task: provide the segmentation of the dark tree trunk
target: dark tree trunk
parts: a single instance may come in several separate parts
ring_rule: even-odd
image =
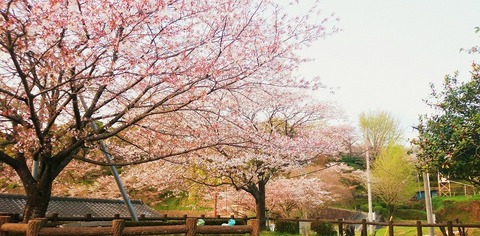
[[[266,182],[264,181],[260,181],[256,184],[258,185],[253,184],[249,186],[247,192],[248,192],[254,197],[256,206],[256,218],[261,221],[260,222],[260,226],[262,230],[266,230],[266,203],[265,190]]]
[[[35,185],[29,186],[28,190],[26,187],[27,198],[26,205],[24,211],[24,222],[26,222],[30,219],[45,217],[48,207],[51,196],[52,181],[45,180],[39,182]]]
[[[32,173],[26,164],[26,162],[22,162],[15,169],[17,173],[21,179],[24,186],[27,197],[26,203],[23,214],[23,221],[26,222],[29,220],[34,218],[45,217],[48,207],[49,202],[51,197],[51,193],[53,181],[55,176],[52,170],[52,166],[44,163],[41,164],[39,170],[39,175],[36,179],[32,175]]]
[[[260,221],[260,224],[262,229],[266,229],[266,197],[265,185],[266,185],[263,181],[259,181],[258,187],[259,187],[258,199],[256,199],[256,203],[257,219],[261,220]]]

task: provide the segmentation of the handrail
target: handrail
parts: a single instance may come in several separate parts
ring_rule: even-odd
[[[303,222],[309,222],[322,221],[337,225],[339,230],[339,235],[343,235],[343,225],[347,225],[351,224],[358,225],[362,225],[361,235],[366,236],[367,234],[366,230],[368,225],[385,226],[389,228],[389,236],[394,236],[394,226],[413,227],[417,227],[417,236],[422,236],[422,228],[427,227],[438,227],[442,229],[440,230],[447,228],[446,232],[448,236],[454,236],[454,228],[480,228],[480,223],[461,223],[457,222],[449,221],[442,223],[425,223],[421,221],[409,222],[395,222],[391,221],[385,222],[369,222],[364,219],[361,221],[344,220],[342,219],[334,220],[322,219],[318,218],[314,219],[287,218],[277,219],[276,220]]]
[[[248,233],[252,236],[259,236],[260,230],[260,221],[257,219],[248,220],[248,225],[230,226],[208,226],[210,225],[196,226],[197,218],[187,218],[184,225],[153,226],[125,226],[125,220],[121,219],[116,219],[112,221],[112,226],[102,227],[75,227],[61,228],[45,227],[47,220],[46,218],[40,218],[31,220],[27,223],[10,223],[11,217],[9,216],[0,216],[0,236],[8,235],[9,232],[16,232],[25,233],[26,236],[41,236],[74,235],[83,236],[106,235],[120,236],[125,235],[149,235],[172,234],[176,234],[181,233],[187,236],[193,236],[199,233],[226,234],[239,234]]]

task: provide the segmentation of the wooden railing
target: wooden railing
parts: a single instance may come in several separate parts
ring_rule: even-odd
[[[97,235],[111,235],[115,236],[130,235],[151,235],[174,234],[183,234],[187,236],[193,236],[197,234],[244,234],[248,233],[252,236],[259,236],[260,228],[259,220],[255,219],[249,220],[247,225],[223,226],[211,226],[209,225],[197,226],[197,218],[187,218],[184,225],[142,226],[125,226],[125,219],[116,219],[112,221],[112,225],[108,227],[73,227],[61,228],[45,227],[47,222],[46,218],[35,219],[31,220],[27,223],[10,223],[12,217],[8,216],[0,216],[0,236],[8,235],[8,233],[21,233],[27,236],[38,236],[43,235],[47,236],[66,235],[76,235],[80,236]]]
[[[91,214],[86,214],[82,216],[60,216],[56,213],[46,215],[47,220],[53,222],[58,222],[81,221],[111,221],[117,219],[123,219],[127,221],[131,220],[133,218],[126,216],[121,216],[120,214],[116,214],[110,217],[102,217],[94,216]],[[184,220],[188,218],[214,219],[227,219],[244,220],[245,222],[250,219],[254,219],[254,217],[249,217],[245,216],[241,217],[237,217],[234,215],[230,215],[230,217],[222,217],[218,215],[214,217],[209,217],[204,215],[196,216],[182,215],[184,216],[172,216],[165,214],[158,216],[146,216],[143,214],[138,215],[138,221],[159,221],[180,220]],[[10,216],[12,222],[20,222],[24,220],[20,214],[9,213],[0,212],[0,216]]]
[[[350,221],[341,219],[335,220],[309,219],[305,219],[295,218],[293,219],[276,219],[280,220],[300,222],[300,221],[305,222],[324,221],[338,226],[338,235],[344,235],[344,226],[349,225],[361,225],[361,236],[368,236],[367,231],[368,225],[381,226],[388,227],[388,236],[394,236],[394,230],[395,226],[410,227],[416,228],[417,236],[423,236],[423,228],[428,228],[430,227],[439,228],[444,236],[450,236],[459,235],[453,232],[459,232],[460,236],[462,231],[469,228],[480,228],[480,223],[474,224],[462,223],[450,221],[443,223],[437,223],[431,224],[420,221],[410,222],[412,223],[404,222],[395,222],[391,221],[385,222],[369,222],[364,219],[361,221]]]
[[[224,226],[205,225],[201,226],[196,225],[198,217],[188,217],[185,215],[181,217],[170,217],[166,215],[162,217],[139,217],[140,221],[159,221],[180,220],[180,225],[142,226],[125,226],[126,220],[118,215],[111,217],[94,217],[87,215],[84,217],[58,217],[58,215],[53,215],[47,218],[36,219],[32,220],[27,223],[12,223],[12,217],[8,216],[0,216],[0,236],[8,235],[9,232],[15,233],[22,233],[28,236],[46,235],[50,236],[57,235],[149,235],[176,234],[182,234],[190,236],[197,234],[249,234],[253,236],[259,236],[260,226],[259,220],[255,219],[239,218],[244,219],[247,225]],[[388,236],[394,236],[395,231],[395,227],[411,227],[415,228],[418,236],[423,235],[423,228],[433,227],[438,228],[446,236],[453,236],[455,231],[460,232],[469,228],[480,228],[480,224],[468,224],[450,221],[443,223],[428,224],[420,221],[404,222],[369,222],[365,220],[359,221],[340,220],[305,219],[295,218],[293,219],[275,219],[301,222],[325,221],[338,226],[338,234],[343,236],[345,226],[350,225],[362,225],[360,233],[363,236],[368,236],[367,231],[368,225],[388,227]],[[69,227],[61,228],[45,227],[48,220],[52,225],[57,222],[86,221],[109,221],[111,226],[103,227]],[[207,217],[203,215],[199,218],[208,219],[229,219],[231,218]]]

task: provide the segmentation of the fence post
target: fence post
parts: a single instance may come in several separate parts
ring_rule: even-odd
[[[422,224],[421,221],[416,221],[417,235],[418,236],[422,236],[423,234],[422,228]]]
[[[247,224],[251,226],[252,228],[251,234],[249,235],[254,236],[259,236],[260,234],[260,220],[258,219],[253,219],[249,220]]]
[[[299,230],[298,234],[299,233],[300,234],[301,233],[300,230],[300,217],[295,217],[295,220],[296,226]]]
[[[391,220],[390,219],[388,228],[389,232],[389,236],[394,236],[394,232],[393,221]]]
[[[367,236],[367,226],[366,219],[362,219],[362,225],[361,236]]]
[[[342,236],[343,234],[343,219],[338,219],[338,235]]]
[[[464,236],[465,234],[466,236],[465,227],[458,226],[458,228],[457,228],[460,235]],[[455,223],[459,224],[460,223],[461,223],[458,218],[457,220],[456,218]]]
[[[9,216],[0,216],[0,236],[7,236],[8,234],[8,232],[3,232],[1,229],[2,225],[6,223],[9,223],[11,221],[11,217]]]
[[[447,224],[448,236],[454,236],[453,229],[452,221],[447,221]]]
[[[196,234],[196,223],[197,219],[195,218],[187,218],[186,221],[187,233],[186,231],[185,236],[195,236]]]
[[[122,236],[123,234],[123,230],[125,226],[125,221],[122,219],[116,219],[112,221],[112,236]]]
[[[46,218],[38,218],[28,221],[26,236],[38,236],[41,229],[44,225],[46,222]]]
[[[58,213],[53,213],[51,219],[52,223],[56,224],[58,221],[58,217],[59,217]]]

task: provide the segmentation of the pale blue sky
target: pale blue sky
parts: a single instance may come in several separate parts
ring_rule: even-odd
[[[472,55],[465,52],[459,52],[460,48],[465,48],[480,44],[480,34],[474,34],[474,26],[480,26],[480,0],[431,0],[427,1],[417,0],[320,0],[320,8],[327,14],[333,11],[340,19],[337,25],[342,31],[316,43],[305,53],[316,60],[301,68],[301,73],[307,76],[320,76],[327,86],[335,88],[335,95],[327,96],[330,100],[334,100],[346,111],[353,125],[358,124],[358,115],[363,111],[383,110],[388,111],[398,118],[407,139],[416,135],[411,126],[417,123],[419,114],[430,112],[422,99],[427,98],[430,91],[429,82],[440,85],[446,74],[452,74],[456,71],[460,71],[460,78],[468,78],[472,61],[480,62],[480,54]]]

